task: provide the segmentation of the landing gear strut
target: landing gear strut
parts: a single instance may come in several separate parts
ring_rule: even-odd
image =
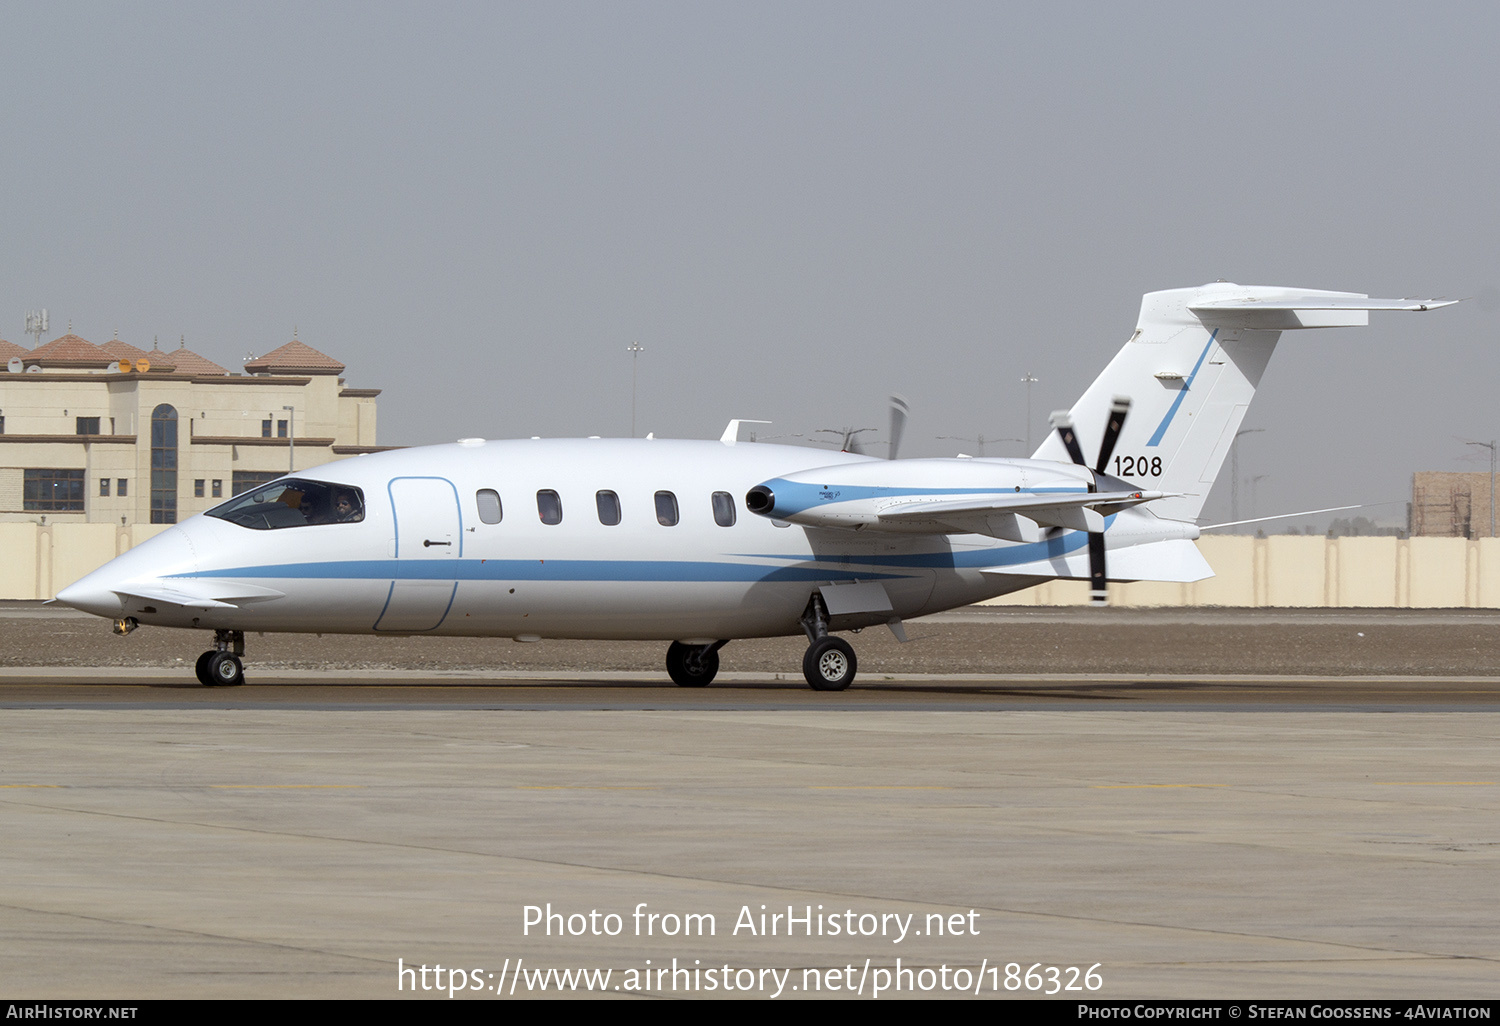
[[[674,641],[669,647],[666,657],[666,667],[670,677],[677,685],[685,687],[704,687],[714,679],[719,669],[718,649],[728,643],[727,639],[706,645],[689,645]]]
[[[198,657],[195,667],[196,678],[205,686],[238,686],[244,683],[242,656],[245,649],[243,632],[219,629],[215,633],[215,648],[207,651]]]
[[[803,667],[805,679],[815,691],[842,691],[853,682],[857,668],[857,660],[852,646],[840,638],[829,635],[827,607],[820,593],[814,591],[800,621],[811,642],[804,656]]]

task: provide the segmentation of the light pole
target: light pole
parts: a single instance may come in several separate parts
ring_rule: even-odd
[[[1491,472],[1490,470],[1491,482],[1489,505],[1490,509],[1490,537],[1496,537],[1495,493],[1497,462],[1497,440],[1486,442],[1465,441],[1465,444],[1479,446],[1490,449]]]
[[[636,436],[636,398],[637,366],[639,354],[646,350],[637,341],[633,341],[626,351],[632,354],[632,409],[631,438]]]
[[[294,472],[294,442],[295,432],[294,427],[295,407],[290,405],[285,405],[281,408],[289,413],[288,422],[289,464],[289,474]]]
[[[1231,445],[1231,474],[1232,478],[1231,497],[1231,522],[1237,522],[1239,518],[1238,496],[1239,482],[1238,457],[1237,439],[1244,434],[1264,432],[1265,429],[1242,429],[1236,433]]]
[[[1020,381],[1026,385],[1027,395],[1026,446],[1026,451],[1024,455],[1029,457],[1033,451],[1031,443],[1032,437],[1032,391],[1031,386],[1039,381],[1028,371]]]

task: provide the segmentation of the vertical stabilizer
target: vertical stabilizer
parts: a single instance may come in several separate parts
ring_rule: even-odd
[[[1367,325],[1369,309],[1423,310],[1450,304],[1443,302],[1371,299],[1361,294],[1221,283],[1145,294],[1135,333],[1069,412],[1085,452],[1102,440],[1115,396],[1131,399],[1130,415],[1103,472],[1150,488],[1183,495],[1152,502],[1152,512],[1161,517],[1195,521],[1223,463],[1283,329]],[[1046,438],[1033,458],[1072,462],[1056,432]]]

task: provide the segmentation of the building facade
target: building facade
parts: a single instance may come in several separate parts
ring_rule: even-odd
[[[1475,539],[1494,536],[1491,498],[1495,485],[1490,473],[1436,472],[1414,473],[1409,518],[1409,535],[1414,536],[1461,538]]]
[[[341,363],[295,339],[233,373],[186,348],[145,351],[115,339],[99,347],[71,333],[30,351],[0,340],[0,478],[0,522],[150,524],[170,524],[207,509],[237,493],[292,470],[313,467],[344,456],[376,451],[376,389],[346,388]]]

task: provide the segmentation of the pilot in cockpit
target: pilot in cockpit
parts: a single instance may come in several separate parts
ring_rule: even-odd
[[[335,522],[360,522],[363,518],[362,513],[351,492],[341,491],[337,495],[334,501],[333,512]]]

